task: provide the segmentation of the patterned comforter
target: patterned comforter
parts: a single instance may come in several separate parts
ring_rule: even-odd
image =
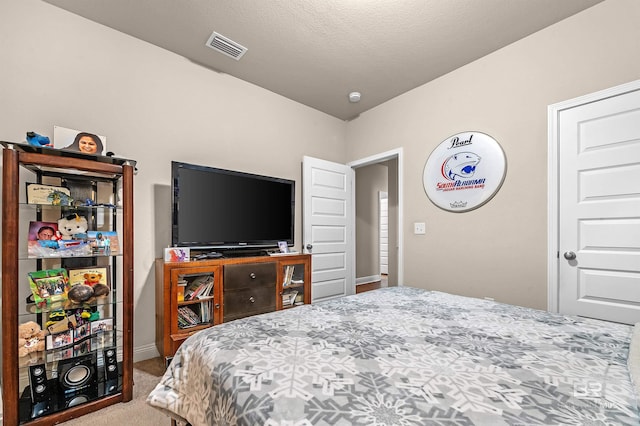
[[[566,316],[488,301],[405,287],[376,290],[362,294],[233,321],[197,333],[182,344],[162,380],[151,393],[146,402],[178,419],[195,425],[455,425],[640,424],[638,402],[627,364],[633,327],[606,322]]]

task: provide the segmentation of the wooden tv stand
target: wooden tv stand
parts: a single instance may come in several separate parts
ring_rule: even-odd
[[[288,254],[287,255],[221,258],[184,262],[166,262],[162,259],[156,259],[156,345],[161,357],[172,357],[183,341],[197,331],[226,322],[252,315],[290,308],[298,305],[311,303],[311,254]],[[202,289],[199,297],[190,298],[191,290],[197,291],[198,287]],[[206,291],[208,282],[212,282],[211,291]]]

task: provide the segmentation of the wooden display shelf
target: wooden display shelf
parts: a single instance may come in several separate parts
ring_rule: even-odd
[[[133,394],[133,181],[135,161],[110,157],[86,155],[77,152],[35,147],[25,144],[0,141],[3,148],[2,217],[2,367],[3,425],[12,426],[21,423],[32,425],[47,425],[60,423],[120,402],[131,401]],[[54,407],[40,416],[33,418],[28,414],[24,417],[24,405],[28,405],[25,411],[30,412],[32,402],[30,396],[23,396],[27,389],[20,380],[21,369],[18,354],[18,329],[21,319],[44,318],[48,313],[46,309],[36,313],[22,312],[24,302],[19,295],[25,293],[20,291],[25,281],[19,277],[23,276],[25,262],[31,262],[39,270],[42,263],[50,260],[37,258],[23,260],[20,256],[21,243],[27,240],[24,222],[34,218],[27,218],[20,208],[26,204],[20,200],[20,194],[24,194],[25,180],[21,179],[21,170],[27,170],[35,175],[38,184],[42,178],[107,181],[113,184],[113,193],[115,197],[115,181],[122,183],[121,223],[122,234],[127,236],[120,243],[121,250],[118,257],[119,279],[111,284],[120,300],[112,296],[112,310],[120,315],[118,325],[121,337],[117,347],[119,374],[117,392],[100,394],[96,398],[82,404],[68,408],[52,401]],[[44,360],[45,371],[51,371],[59,364]],[[44,210],[55,210],[50,206],[35,207],[36,218]],[[61,396],[55,392],[53,385],[48,397],[55,401]],[[115,263],[115,256],[103,255],[110,262]],[[94,366],[95,379],[98,380],[97,366]]]

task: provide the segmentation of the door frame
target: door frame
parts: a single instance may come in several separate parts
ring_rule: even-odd
[[[382,276],[383,273],[388,275],[389,270],[388,266],[389,258],[389,225],[388,202],[388,191],[378,191],[378,231],[379,235],[378,246],[378,257],[379,267],[378,276]],[[386,272],[383,272],[382,251],[382,211],[383,199],[386,206],[386,233],[387,231],[386,251],[387,255],[386,256]]]
[[[548,250],[547,254],[548,276],[548,284],[547,288],[548,294],[547,309],[551,312],[559,312],[559,270],[560,266],[559,239],[559,213],[558,209],[559,203],[559,170],[560,166],[558,153],[559,147],[559,116],[562,111],[583,105],[630,92],[640,90],[640,79],[632,82],[620,85],[548,106],[548,210],[547,214],[548,220]]]
[[[403,204],[403,149],[400,147],[347,163],[347,165],[353,169],[383,162],[394,159],[397,160],[398,172],[397,178],[398,186],[398,207],[397,232],[398,239],[397,256],[398,286],[402,286],[404,281],[403,228]],[[352,210],[351,214],[352,226],[352,235],[351,237],[352,245],[351,249],[355,260],[355,233],[356,211],[355,189],[352,193]],[[354,277],[353,284],[355,288],[355,266],[353,272]],[[393,226],[389,222],[388,227]]]

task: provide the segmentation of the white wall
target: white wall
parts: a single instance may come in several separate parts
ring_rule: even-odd
[[[608,0],[502,49],[365,113],[347,125],[348,161],[366,157],[401,146],[404,150],[404,255],[404,284],[472,296],[489,296],[504,302],[545,309],[547,298],[546,263],[547,229],[547,105],[634,80],[640,79],[640,2],[633,0]],[[495,137],[505,150],[508,166],[506,179],[500,192],[485,207],[466,213],[448,213],[434,206],[426,197],[422,184],[423,168],[430,153],[439,143],[452,135],[464,131],[480,131]],[[427,235],[413,235],[413,222],[426,222]]]
[[[135,183],[135,343],[137,360],[154,356],[154,316],[153,261],[169,241],[169,164],[172,159],[297,179],[296,242],[300,247],[300,158],[307,155],[340,162],[352,161],[400,147],[404,148],[404,254],[405,284],[475,296],[491,296],[501,301],[541,308],[546,307],[546,197],[547,105],[640,78],[640,25],[640,3],[635,0],[609,0],[373,109],[348,124],[237,79],[202,68],[176,55],[36,0],[1,0],[0,5],[0,140],[23,140],[28,129],[50,135],[54,125],[90,130],[108,136],[108,150],[140,161]],[[498,139],[507,154],[508,168],[505,184],[495,198],[480,209],[462,214],[447,213],[430,204],[420,182],[425,161],[437,144],[452,134],[467,130],[483,131]],[[412,235],[414,221],[426,221],[427,235]]]
[[[388,183],[388,167],[384,164],[373,164],[355,169],[356,215],[356,263],[355,267],[356,273],[356,279],[380,275],[379,243],[380,239],[379,218],[379,191],[387,192]]]
[[[108,149],[118,156],[138,160],[138,170],[134,188],[135,212],[135,319],[134,340],[136,359],[154,357],[154,260],[170,242],[170,161],[175,160],[276,176],[296,180],[296,247],[301,245],[301,159],[304,154],[344,163],[346,154],[344,122],[243,81],[206,69],[174,54],[42,2],[34,0],[2,0],[0,6],[0,140],[24,141],[26,131],[32,130],[52,137],[53,125],[91,131],[106,136]]]

